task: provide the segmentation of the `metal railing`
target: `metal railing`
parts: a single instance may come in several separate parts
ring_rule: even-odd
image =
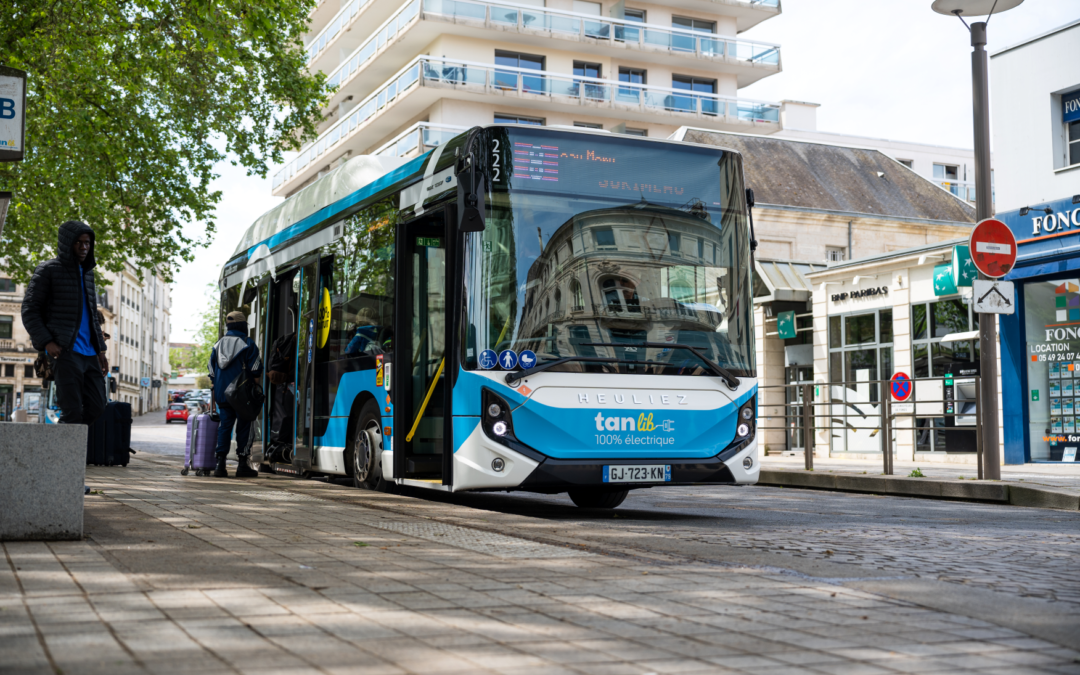
[[[548,33],[554,36],[588,38],[616,42],[626,46],[719,59],[731,59],[751,65],[780,65],[780,45],[705,33],[690,30],[517,4],[510,2],[488,2],[468,0],[411,0],[402,6],[359,47],[346,57],[328,76],[328,83],[337,87],[417,17],[447,20],[502,30],[513,27],[522,32]],[[353,0],[312,42],[308,49],[309,64],[326,48],[369,0]]]
[[[414,86],[435,86],[467,90],[475,93],[504,95],[511,93],[530,98],[542,97],[554,102],[650,113],[662,112],[679,114],[686,119],[705,119],[722,118],[751,122],[779,123],[780,104],[742,99],[690,91],[473,62],[418,56],[318,138],[274,176],[274,190],[328,150],[366,125],[370,119]]]
[[[759,387],[757,431],[784,431],[788,442],[801,436],[805,470],[814,470],[814,449],[817,433],[827,429],[831,441],[841,434],[846,442],[854,435],[862,443],[874,438],[878,446],[877,450],[862,448],[859,452],[881,452],[883,473],[893,476],[898,433],[912,432],[912,446],[917,447],[919,432],[973,433],[979,480],[984,477],[984,461],[978,413],[981,395],[980,378],[964,376],[910,379],[911,395],[905,402],[893,401],[890,380],[861,380],[848,382],[802,383]],[[915,419],[940,419],[951,418],[956,427],[919,427]],[[975,399],[959,399],[955,398],[956,382],[975,393]],[[763,415],[761,411],[781,406],[785,409],[783,415]],[[769,393],[783,392],[783,403],[767,401]],[[911,427],[897,427],[896,422],[900,417],[912,419]],[[963,405],[973,402],[975,411],[966,411]],[[941,397],[936,397],[939,386]],[[918,393],[921,384],[924,393]]]
[[[390,156],[397,157],[405,155],[415,150],[421,153],[443,144],[463,132],[467,131],[467,127],[448,125],[438,125],[425,122],[421,122],[414,125],[372,153],[377,156]]]

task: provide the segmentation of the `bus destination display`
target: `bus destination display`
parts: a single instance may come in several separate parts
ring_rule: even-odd
[[[535,190],[586,195],[683,203],[691,199],[699,199],[710,204],[720,204],[718,163],[723,151],[690,147],[674,152],[668,147],[619,139],[565,138],[554,135],[527,134],[514,130],[510,135],[511,167],[511,189]]]

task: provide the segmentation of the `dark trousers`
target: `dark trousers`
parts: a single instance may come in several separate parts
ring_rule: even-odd
[[[236,428],[237,456],[241,458],[250,456],[250,435],[252,422],[240,420],[233,409],[226,404],[218,403],[217,407],[219,416],[219,423],[217,435],[217,444],[215,452],[218,459],[224,459],[228,455],[234,424]]]
[[[92,424],[104,411],[106,403],[105,383],[98,357],[82,355],[68,348],[53,363],[52,368],[56,392],[57,403],[60,409],[60,423],[71,424]]]
[[[280,385],[275,385],[273,393],[271,418],[270,443],[285,443],[291,446],[293,442],[293,430],[294,398],[291,382]]]

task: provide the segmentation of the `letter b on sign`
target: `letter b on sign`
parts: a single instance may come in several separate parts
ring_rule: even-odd
[[[15,101],[12,99],[0,98],[0,119],[13,119],[15,116]]]

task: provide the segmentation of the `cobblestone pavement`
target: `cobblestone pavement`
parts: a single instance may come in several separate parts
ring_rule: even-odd
[[[621,515],[572,513],[558,500],[447,496],[443,500],[363,492],[336,484],[271,477],[247,481],[181,478],[170,461],[137,457],[128,468],[90,468],[87,482],[100,493],[87,498],[87,541],[3,544],[4,562],[0,564],[0,673],[493,673],[983,673],[1080,673],[1080,655],[1067,640],[1034,638],[1029,631],[1002,625],[1015,604],[1000,603],[1001,611],[972,608],[948,611],[866,590],[854,574],[846,582],[761,564],[784,559],[822,571],[853,570],[864,577],[881,576],[862,561],[834,564],[689,540],[672,551],[668,521],[724,520],[724,515],[663,514],[638,499]],[[694,500],[694,494],[656,491],[668,501]],[[1058,622],[1075,620],[1042,603]],[[651,518],[659,525],[650,531],[638,522]],[[629,528],[610,534],[621,518]]]

